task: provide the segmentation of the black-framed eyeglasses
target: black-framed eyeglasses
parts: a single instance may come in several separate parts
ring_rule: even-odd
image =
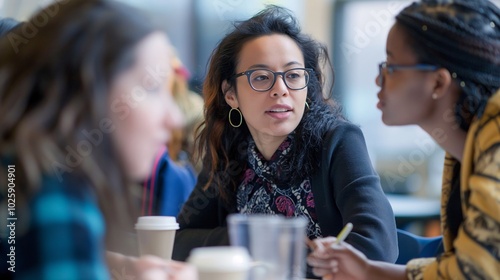
[[[384,72],[387,72],[388,75],[390,75],[396,71],[401,70],[409,70],[430,71],[434,71],[438,69],[439,69],[439,67],[435,65],[425,64],[405,65],[401,65],[389,64],[386,62],[382,62],[378,65],[379,67],[379,72],[378,81],[380,85],[383,85],[384,79]]]
[[[314,71],[310,68],[295,68],[282,72],[276,72],[266,69],[254,69],[239,73],[235,74],[234,77],[235,79],[246,74],[248,82],[252,89],[259,92],[264,92],[270,90],[274,85],[276,81],[277,76],[281,75],[283,79],[285,84],[289,89],[294,90],[300,90],[305,88],[308,84],[311,75]]]

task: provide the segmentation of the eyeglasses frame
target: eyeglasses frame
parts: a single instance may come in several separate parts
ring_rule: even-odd
[[[294,68],[281,72],[276,72],[269,69],[261,68],[256,68],[258,69],[253,69],[238,73],[233,76],[234,79],[246,75],[248,83],[252,89],[258,92],[264,92],[268,91],[273,88],[276,82],[278,74],[279,76],[280,74],[282,78],[286,87],[291,90],[301,90],[305,88],[306,88],[309,83],[310,79],[310,77],[314,72],[315,71],[311,68]],[[269,88],[264,90],[258,90],[254,88],[250,80],[250,78],[251,74],[257,71],[262,71],[260,70],[265,70],[270,72],[273,73],[274,77],[274,81],[273,82]],[[285,78],[284,78],[286,73],[294,70],[303,70],[307,72],[309,76],[306,83],[304,87],[296,89],[290,87],[287,82]]]
[[[440,67],[436,65],[426,64],[403,65],[392,64],[388,64],[387,62],[382,62],[378,64],[379,70],[379,72],[378,81],[380,85],[383,85],[384,80],[384,76],[383,69],[387,69],[387,74],[390,75],[396,71],[401,70],[409,70],[430,71],[435,71],[439,69]]]

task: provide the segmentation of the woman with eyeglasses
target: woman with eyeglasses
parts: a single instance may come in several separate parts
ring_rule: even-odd
[[[225,218],[231,213],[284,215],[288,217],[303,216],[308,219],[307,236],[312,239],[338,234],[345,224],[352,222],[355,228],[346,241],[372,258],[392,262],[397,259],[397,247],[395,221],[391,207],[382,191],[377,173],[372,168],[363,137],[359,128],[345,120],[333,102],[324,98],[324,74],[321,69],[321,62],[328,62],[327,49],[301,32],[298,23],[288,10],[271,6],[249,19],[236,24],[235,29],[223,39],[213,52],[203,90],[205,103],[205,121],[199,132],[197,143],[203,158],[203,169],[193,192],[179,215],[180,227],[176,239],[173,257],[183,261],[194,247],[229,244]]]
[[[308,263],[314,267],[314,273],[327,279],[497,279],[500,275],[500,90],[500,9],[487,0],[468,1],[464,0],[445,1],[426,0],[412,4],[399,13],[387,39],[387,62],[381,64],[377,84],[380,88],[378,108],[382,111],[382,121],[388,125],[417,124],[434,138],[446,152],[442,188],[441,220],[443,233],[444,253],[435,258],[415,259],[408,262],[406,266],[389,264],[373,260],[368,256],[346,243],[330,248],[333,238],[316,241],[317,249],[308,257]]]

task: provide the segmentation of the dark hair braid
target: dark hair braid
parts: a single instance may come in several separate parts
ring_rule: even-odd
[[[469,1],[465,0],[423,0],[420,2],[416,2],[406,8],[397,15],[397,22],[407,30],[409,38],[420,62],[424,63],[435,64],[448,69],[461,88],[462,93],[456,105],[455,112],[456,119],[462,129],[467,131],[474,117],[482,115],[489,98],[500,88],[500,9],[488,0]]]

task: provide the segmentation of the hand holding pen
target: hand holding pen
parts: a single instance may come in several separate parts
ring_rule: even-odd
[[[332,279],[334,273],[337,276],[344,274],[339,272],[341,259],[343,259],[345,253],[350,254],[349,251],[354,250],[353,247],[348,244],[343,242],[352,230],[353,228],[352,223],[347,223],[337,236],[336,238],[332,237],[320,238],[313,241],[308,241],[308,246],[313,252],[308,257],[308,263],[313,267],[313,271],[315,275],[324,277],[322,279]],[[363,255],[362,259],[367,259]],[[342,280],[342,277],[338,278]]]
[[[317,276],[321,276],[323,280],[340,279],[373,279],[368,269],[370,262],[364,254],[349,244],[343,242],[353,228],[352,224],[348,222],[335,239],[334,237],[320,238],[309,242],[308,244],[314,251],[308,256],[307,260],[308,264],[313,268],[313,273]]]
[[[331,246],[335,245],[334,244],[337,245],[341,244],[345,239],[351,231],[353,227],[353,224],[351,223],[347,223],[341,231],[336,238],[336,240]]]
[[[352,231],[353,225],[352,223],[347,223],[337,236],[334,242],[330,244],[330,247],[341,244],[349,234]],[[322,250],[324,249],[324,245],[323,244],[319,242],[315,242],[307,238],[306,241],[307,245],[311,250],[315,250],[318,249]]]

